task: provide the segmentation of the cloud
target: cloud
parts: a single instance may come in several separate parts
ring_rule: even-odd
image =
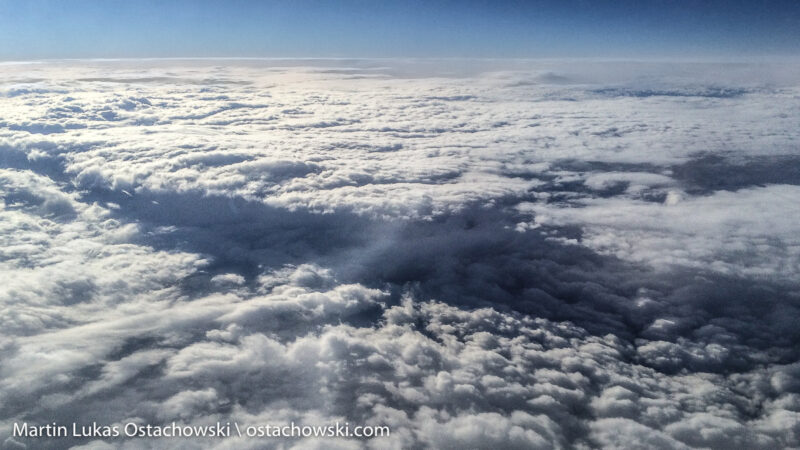
[[[800,394],[798,311],[800,259],[797,156],[797,80],[782,65],[742,66],[525,62],[471,65],[453,76],[457,63],[408,62],[246,61],[218,64],[211,61],[85,62],[1,66],[4,115],[0,128],[0,304],[0,439],[5,445],[103,447],[336,448],[769,448],[796,447]],[[11,422],[206,423],[224,422],[323,425],[336,422],[391,426],[392,436],[378,439],[81,440],[45,441],[9,437]]]
[[[580,200],[581,208],[561,208],[551,204],[524,204],[519,207],[535,215],[535,224],[560,226],[578,224],[583,225],[584,233],[581,241],[590,248],[625,259],[663,267],[673,265],[710,268],[715,271],[760,277],[794,278],[800,268],[800,242],[797,237],[795,225],[800,218],[800,208],[794,200],[800,193],[800,187],[792,185],[772,185],[743,189],[734,192],[719,191],[707,196],[685,198],[681,191],[669,191],[663,203],[615,198],[608,199],[588,198]],[[588,179],[587,184],[597,183],[596,176]]]

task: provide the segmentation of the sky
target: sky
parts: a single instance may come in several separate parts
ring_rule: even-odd
[[[196,57],[500,57],[504,58],[571,57],[733,57],[797,55],[800,51],[800,3],[793,1],[696,0],[612,1],[567,0],[561,1],[411,1],[401,2],[348,0],[342,1],[212,1],[202,0],[142,1],[38,0],[24,1],[0,0],[0,60],[87,58]]]

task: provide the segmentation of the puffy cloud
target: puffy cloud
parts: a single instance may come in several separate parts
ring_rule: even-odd
[[[0,437],[5,445],[106,447],[335,448],[763,448],[796,447],[800,391],[798,311],[800,260],[797,157],[798,80],[783,66],[737,66],[721,73],[712,66],[506,62],[495,65],[388,61],[352,61],[346,69],[331,61],[145,62],[122,61],[2,65],[0,137],[0,273]],[[45,442],[8,437],[12,421],[205,424],[222,422],[326,425],[335,422],[391,426],[392,436],[378,439],[74,440]]]
[[[792,185],[772,185],[729,191],[718,191],[710,195],[686,198],[671,190],[662,204],[650,201],[615,198],[605,199],[588,197],[578,201],[582,208],[564,208],[551,204],[522,204],[520,209],[534,213],[536,225],[582,225],[584,232],[580,242],[595,250],[628,260],[659,266],[682,266],[710,268],[714,271],[760,277],[794,278],[800,270],[800,241],[797,234],[797,224],[800,219],[800,205],[795,201],[800,195],[800,187]]]

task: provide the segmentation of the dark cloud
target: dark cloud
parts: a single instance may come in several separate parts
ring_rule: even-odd
[[[732,87],[727,87],[703,86],[694,88],[690,87],[675,89],[657,89],[613,88],[605,88],[592,91],[593,93],[610,96],[626,96],[643,98],[660,96],[673,97],[694,97],[717,98],[722,99],[739,97],[748,93],[747,89]]]
[[[793,155],[779,155],[763,157],[740,157],[727,158],[723,155],[712,155],[700,156],[673,168],[673,176],[687,185],[687,192],[705,194],[718,190],[728,190],[733,191],[744,188],[772,184],[783,184],[796,185],[800,184],[800,157]]]

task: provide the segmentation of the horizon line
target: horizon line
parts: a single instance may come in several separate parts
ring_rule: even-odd
[[[47,63],[72,62],[119,62],[152,61],[332,61],[370,61],[375,60],[390,61],[492,61],[527,62],[542,62],[546,61],[559,62],[585,61],[592,62],[673,62],[696,63],[737,63],[760,62],[800,62],[800,54],[794,55],[769,54],[768,55],[712,56],[705,57],[693,56],[686,57],[674,56],[655,56],[651,57],[633,56],[573,56],[555,57],[551,56],[533,57],[497,57],[475,56],[273,56],[180,56],[158,57],[98,57],[7,59],[0,58],[0,65]]]

